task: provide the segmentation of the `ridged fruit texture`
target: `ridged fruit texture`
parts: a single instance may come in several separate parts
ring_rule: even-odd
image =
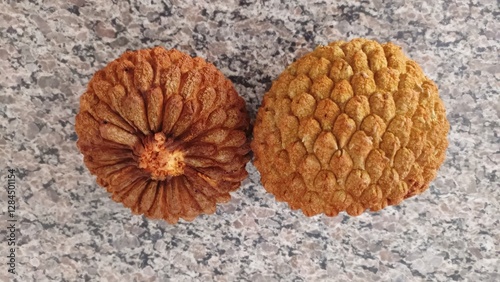
[[[80,111],[76,117],[75,127],[78,137],[77,145],[84,156],[84,161],[90,172],[97,176],[97,182],[112,193],[112,199],[123,204],[137,214],[144,214],[151,218],[162,218],[172,224],[180,219],[191,220],[202,213],[210,214],[216,211],[216,203],[228,201],[230,196],[229,192],[237,189],[247,174],[245,166],[249,159],[249,145],[246,134],[249,124],[244,101],[236,92],[232,84],[216,67],[200,58],[193,58],[176,50],[166,50],[160,47],[128,52],[95,73],[80,101]]]
[[[344,210],[351,215],[359,215],[367,209],[377,211],[389,205],[396,205],[404,199],[421,193],[427,189],[444,159],[448,143],[446,138],[449,128],[444,106],[435,84],[424,75],[418,64],[405,56],[400,48],[392,43],[380,44],[373,40],[357,39],[348,42],[338,41],[319,47],[290,65],[273,83],[271,88],[265,95],[255,123],[252,146],[255,156],[255,165],[261,173],[261,180],[267,191],[275,195],[277,201],[286,201],[292,209],[301,209],[306,216],[322,213],[333,216]]]

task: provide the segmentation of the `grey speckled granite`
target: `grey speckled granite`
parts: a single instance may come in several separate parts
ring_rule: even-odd
[[[45,0],[27,1],[3,1],[0,6],[0,174],[3,182],[9,166],[18,168],[19,219],[17,281],[282,281],[500,281],[499,167],[500,157],[500,130],[499,3],[493,0],[423,1],[276,1],[234,0],[216,4],[199,1],[168,0],[161,4],[144,4],[128,1]],[[346,216],[305,218],[300,212],[293,212],[264,192],[254,167],[248,164],[250,175],[228,205],[219,205],[216,216],[201,216],[192,223],[183,222],[174,226],[130,214],[129,210],[112,201],[85,168],[75,145],[74,117],[78,108],[78,99],[93,72],[126,50],[159,45],[201,56],[214,63],[232,80],[246,101],[253,118],[265,90],[286,65],[318,44],[356,37],[366,37],[397,42],[437,82],[446,105],[451,126],[448,157],[437,178],[428,191],[397,206],[355,218]],[[10,280],[5,265],[8,245],[2,239],[0,281]],[[6,236],[6,216],[4,212],[0,219],[1,239]],[[6,194],[3,188],[0,194],[3,213],[6,209]]]

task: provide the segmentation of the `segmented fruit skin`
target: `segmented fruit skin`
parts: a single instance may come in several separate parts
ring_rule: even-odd
[[[449,127],[443,103],[438,94],[437,86],[424,75],[418,64],[405,56],[400,48],[392,43],[380,44],[374,40],[356,39],[349,42],[338,41],[319,47],[290,65],[273,83],[271,88],[265,95],[254,125],[252,147],[255,157],[254,164],[260,172],[263,186],[280,201],[286,201],[292,209],[301,209],[305,215],[310,216],[322,213],[333,216],[344,210],[351,215],[359,215],[367,209],[377,211],[389,205],[396,205],[404,199],[421,193],[427,189],[445,158]]]
[[[80,110],[76,117],[75,128],[78,138],[77,145],[84,157],[84,161],[91,173],[97,176],[97,182],[112,194],[112,199],[123,204],[137,214],[143,214],[151,218],[160,218],[174,224],[180,218],[192,220],[201,213],[212,214],[216,209],[216,203],[229,201],[229,192],[236,190],[247,175],[245,165],[249,160],[250,145],[246,137],[249,123],[244,100],[238,95],[230,81],[213,65],[200,58],[193,58],[179,51],[156,48],[127,52],[95,73],[80,100]]]

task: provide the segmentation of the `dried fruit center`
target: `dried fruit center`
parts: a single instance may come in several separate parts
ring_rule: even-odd
[[[166,138],[164,134],[160,132],[145,138],[144,143],[144,149],[139,158],[139,167],[142,168],[150,173],[152,179],[161,181],[173,176],[183,175],[185,166],[184,159],[184,153],[176,146],[174,141]]]

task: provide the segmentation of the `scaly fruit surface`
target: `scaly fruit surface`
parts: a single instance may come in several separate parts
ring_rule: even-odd
[[[400,47],[390,43],[380,44],[374,40],[356,39],[349,42],[338,41],[319,47],[290,65],[273,83],[271,89],[265,94],[255,122],[252,146],[255,156],[255,165],[260,172],[262,182],[266,190],[274,195],[278,201],[286,201],[292,209],[301,209],[306,216],[322,213],[333,216],[344,210],[351,215],[359,215],[367,209],[377,211],[389,205],[395,205],[407,198],[421,193],[427,189],[445,158],[449,125],[446,118],[444,105],[438,94],[437,86],[425,76],[419,65],[405,56]]]
[[[249,124],[244,101],[236,92],[231,82],[213,65],[200,58],[193,58],[181,51],[156,48],[127,52],[94,74],[80,101],[80,110],[76,117],[75,129],[78,136],[77,144],[84,157],[84,161],[91,173],[97,176],[97,182],[112,194],[112,199],[123,204],[137,214],[143,214],[151,218],[160,218],[174,224],[180,218],[191,220],[202,213],[211,214],[216,211],[216,204],[230,200],[230,191],[236,190],[247,175],[245,165],[249,159],[249,145],[246,134]]]

